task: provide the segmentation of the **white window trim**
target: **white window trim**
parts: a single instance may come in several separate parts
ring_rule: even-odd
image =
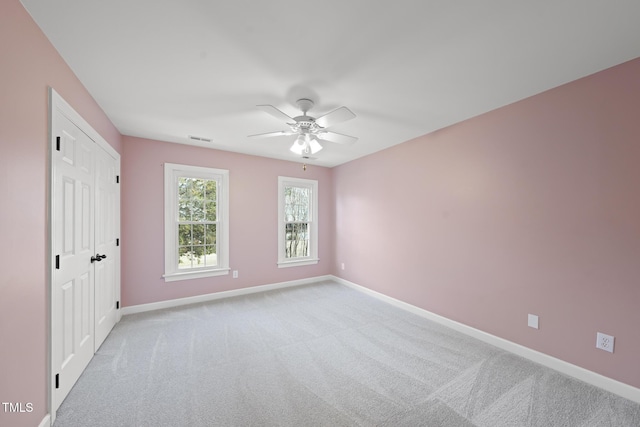
[[[164,167],[165,197],[165,266],[164,281],[168,282],[224,275],[229,274],[229,170],[165,163]],[[202,268],[187,270],[178,270],[178,234],[177,229],[178,207],[177,183],[179,177],[186,177],[208,179],[215,179],[219,181],[217,218],[218,222],[217,233],[217,255],[218,265],[214,268]]]
[[[278,176],[278,183],[278,268],[284,268],[316,264],[319,262],[318,253],[318,181],[306,179]],[[285,205],[284,188],[289,185],[310,188],[312,192],[310,230],[310,254],[308,257],[292,259],[285,258],[285,220],[284,209]]]

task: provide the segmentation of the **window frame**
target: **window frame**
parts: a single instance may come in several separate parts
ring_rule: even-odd
[[[313,265],[319,263],[318,251],[318,180],[278,176],[278,268],[285,268],[298,266]],[[309,236],[309,256],[305,257],[299,257],[294,259],[286,258],[285,243],[285,231],[287,222],[285,218],[285,187],[292,186],[311,189],[311,205],[308,224]]]
[[[163,277],[165,282],[169,282],[208,277],[228,275],[230,270],[229,255],[229,170],[178,164],[164,163],[165,232],[165,271]],[[216,233],[217,255],[217,267],[178,268],[178,226],[179,222],[178,189],[178,178],[191,178],[211,180],[217,180]]]

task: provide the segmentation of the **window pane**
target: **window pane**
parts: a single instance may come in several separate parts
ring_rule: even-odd
[[[203,199],[195,198],[192,201],[192,215],[191,220],[194,221],[203,221],[205,218],[204,207],[204,203]]]
[[[216,225],[214,224],[210,224],[205,226],[205,236],[204,243],[207,245],[215,245],[216,243]]]
[[[205,246],[203,261],[204,265],[208,267],[214,266],[218,266],[217,259],[216,246]]]
[[[179,254],[178,269],[191,268],[192,266],[192,259],[190,249],[190,247],[179,247],[178,252],[179,250]]]
[[[205,267],[204,262],[205,246],[201,245],[195,245],[190,247],[190,254],[192,262],[191,268],[196,268]]]
[[[181,221],[190,221],[191,219],[191,206],[188,200],[179,200],[178,205],[178,220]]]
[[[285,188],[285,221],[289,222],[292,221],[299,221],[303,222],[309,220],[311,188],[290,186]]]
[[[205,181],[207,180],[192,178],[192,186],[191,197],[195,199],[200,199],[200,200],[204,199],[205,195]]]
[[[206,180],[205,189],[205,199],[211,201],[216,201],[217,199],[217,181],[213,180]]]
[[[179,224],[178,227],[178,246],[190,246],[192,243],[192,226],[189,224]]]
[[[191,183],[191,179],[189,178],[180,177],[179,179],[178,177],[178,195],[179,199],[188,199],[190,196]]]
[[[192,235],[191,244],[194,245],[201,245],[205,243],[205,225],[201,224],[195,224],[193,225],[192,226]]]
[[[206,220],[209,221],[216,221],[217,219],[217,213],[216,211],[217,207],[217,203],[214,201],[206,201],[206,206],[205,204],[206,212]]]
[[[178,179],[178,221],[187,221],[191,220],[191,197],[192,179],[182,177]]]
[[[286,224],[285,229],[285,257],[288,258],[309,257],[309,242],[308,223],[295,223],[293,224]]]

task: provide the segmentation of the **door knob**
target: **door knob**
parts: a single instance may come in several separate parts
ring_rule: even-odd
[[[103,258],[104,259],[108,257],[105,255],[96,254],[96,255],[91,257],[91,261],[92,263],[96,261],[100,262]]]

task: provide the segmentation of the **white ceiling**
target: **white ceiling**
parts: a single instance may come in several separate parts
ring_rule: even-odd
[[[330,129],[361,138],[349,146],[326,143],[313,163],[331,167],[400,143],[620,63],[640,56],[640,0],[397,0],[393,1],[331,0],[312,2],[241,0],[21,0],[27,10],[122,134],[188,144],[187,134],[212,138],[214,148],[302,162],[289,149],[294,137],[251,139],[246,135],[287,129],[281,122],[254,107],[259,104],[272,104],[292,116],[298,115],[294,100],[305,96],[317,102],[310,114],[316,117],[344,104],[358,116]]]

